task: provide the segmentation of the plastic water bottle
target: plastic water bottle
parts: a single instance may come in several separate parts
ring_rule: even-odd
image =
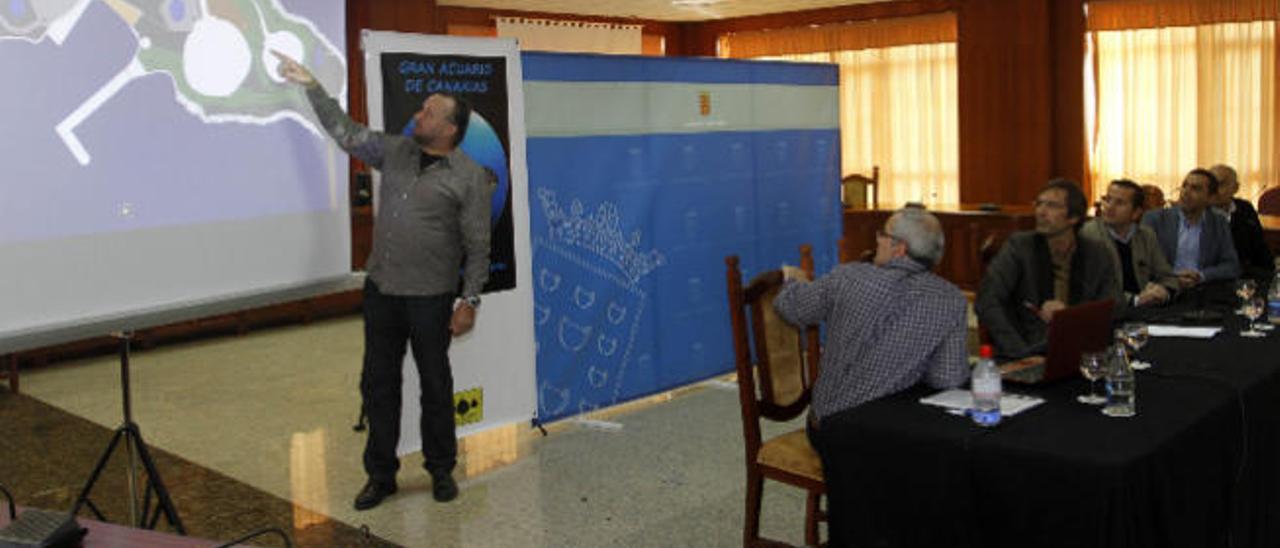
[[[974,407],[971,413],[972,420],[980,426],[989,427],[998,424],[1002,418],[1000,406],[1000,401],[1002,393],[1002,385],[1000,373],[992,358],[992,350],[990,345],[983,345],[980,350],[980,358],[972,371],[971,382],[971,390]]]
[[[1116,344],[1111,348],[1106,373],[1107,401],[1103,410],[1104,414],[1114,417],[1131,417],[1136,415],[1136,383],[1134,373],[1126,353],[1122,340],[1117,340]],[[1117,337],[1124,336],[1118,330]]]
[[[1267,313],[1269,321],[1272,325],[1280,326],[1280,270],[1278,270],[1273,279],[1268,293],[1267,304]]]

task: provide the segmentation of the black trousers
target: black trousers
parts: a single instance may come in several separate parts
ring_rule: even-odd
[[[363,458],[366,472],[371,481],[393,483],[400,464],[395,451],[399,440],[402,409],[402,368],[407,346],[411,346],[420,380],[420,428],[426,468],[432,475],[451,472],[456,463],[457,446],[453,400],[453,382],[448,355],[451,336],[449,329],[455,296],[451,294],[428,296],[391,296],[383,294],[371,280],[367,280],[363,292],[365,348],[360,386],[363,404],[370,425]]]

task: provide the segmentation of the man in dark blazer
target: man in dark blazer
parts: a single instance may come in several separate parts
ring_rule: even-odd
[[[1125,314],[1132,308],[1164,304],[1179,287],[1178,279],[1160,249],[1156,234],[1148,227],[1140,223],[1146,202],[1144,190],[1130,179],[1120,179],[1111,182],[1101,201],[1101,215],[1084,223],[1079,232],[1080,237],[1094,241],[1107,248],[1122,291],[1115,296],[1116,301],[1122,304],[1118,313]]]
[[[1236,279],[1240,274],[1240,267],[1227,219],[1209,210],[1209,199],[1219,190],[1218,178],[1207,170],[1198,168],[1189,172],[1182,183],[1178,205],[1174,207],[1146,212],[1143,218],[1143,224],[1152,228],[1156,233],[1162,251],[1173,267],[1181,288],[1185,289],[1207,282]]]
[[[1228,219],[1233,241],[1241,267],[1242,276],[1268,282],[1274,271],[1274,258],[1265,241],[1263,228],[1255,208],[1249,201],[1235,197],[1239,187],[1236,169],[1224,164],[1218,164],[1209,169],[1219,180],[1219,190],[1210,199],[1213,209]]]
[[[1009,359],[1044,353],[1048,326],[1056,312],[1070,305],[1111,298],[1119,292],[1119,280],[1107,249],[1099,243],[1076,236],[1086,211],[1086,199],[1076,182],[1056,178],[1041,189],[1035,202],[1036,227],[1034,231],[1017,232],[1011,235],[988,267],[981,283],[975,306],[979,320],[991,336],[998,356]]]

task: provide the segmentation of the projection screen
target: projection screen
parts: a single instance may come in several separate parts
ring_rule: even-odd
[[[350,224],[347,159],[322,132],[301,90],[280,80],[272,49],[300,58],[344,105],[347,81],[344,0],[15,0],[0,4],[0,71],[7,79],[0,91],[0,339],[0,354],[66,341],[242,309],[352,287],[358,282],[350,271]]]

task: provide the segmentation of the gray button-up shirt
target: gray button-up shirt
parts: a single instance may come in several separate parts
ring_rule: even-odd
[[[421,147],[409,137],[376,132],[354,122],[319,84],[307,88],[307,96],[321,123],[341,148],[382,173],[379,191],[379,207],[374,221],[372,247],[367,263],[368,275],[383,293],[390,295],[415,296],[451,294],[458,290],[458,274],[465,255],[462,296],[478,295],[488,276],[490,244],[490,201],[494,186],[493,176],[458,148],[425,169],[420,169]]]

